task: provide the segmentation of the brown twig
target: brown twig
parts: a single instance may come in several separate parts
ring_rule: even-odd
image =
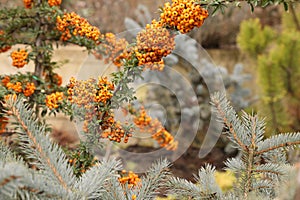
[[[259,155],[269,151],[275,150],[275,149],[287,147],[292,146],[299,145],[300,143],[300,141],[296,141],[294,142],[290,142],[282,143],[276,146],[271,147],[267,149],[262,150],[255,153],[257,155]]]
[[[0,187],[2,187],[14,180],[19,179],[17,178],[22,178],[20,176],[16,176],[12,175],[13,176],[9,176],[8,178],[3,179],[2,183],[1,181],[0,183]]]
[[[232,134],[234,138],[237,142],[242,148],[245,152],[248,152],[249,150],[246,145],[245,146],[239,138],[238,138],[237,134],[234,129],[232,125],[228,120],[225,114],[220,106],[219,102],[215,102],[216,106],[218,112],[223,119],[223,120],[225,124],[229,129],[229,132],[232,133]]]
[[[297,30],[300,31],[300,23],[298,19],[294,8],[292,4],[290,4],[289,8],[291,12],[293,20],[295,24]]]

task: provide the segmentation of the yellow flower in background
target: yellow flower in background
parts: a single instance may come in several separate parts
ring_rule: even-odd
[[[234,174],[230,170],[229,172],[228,170],[224,172],[220,171],[216,171],[215,174],[215,179],[217,183],[224,193],[225,192],[231,190],[233,188],[233,184],[236,182],[236,178]]]

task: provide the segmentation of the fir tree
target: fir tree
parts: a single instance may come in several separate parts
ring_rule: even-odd
[[[226,170],[230,170],[236,174],[237,180],[232,191],[228,193],[222,193],[218,187],[214,179],[214,168],[209,165],[200,169],[199,174],[196,178],[196,185],[183,179],[175,178],[171,178],[168,183],[170,190],[180,196],[190,199],[251,199],[254,197],[264,199],[274,199],[278,194],[276,191],[279,184],[283,184],[291,166],[287,161],[286,149],[292,149],[300,144],[300,133],[291,133],[281,134],[265,139],[265,121],[256,115],[244,113],[240,118],[224,95],[218,93],[212,96],[212,104],[220,119],[224,124],[226,130],[225,134],[235,145],[242,154],[238,157],[225,160]]]

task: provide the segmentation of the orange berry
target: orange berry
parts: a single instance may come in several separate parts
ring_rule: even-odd
[[[31,8],[32,6],[33,1],[31,0],[23,0],[23,1],[25,8]]]
[[[18,68],[20,68],[25,67],[23,66],[27,64],[27,62],[28,54],[26,50],[24,49],[20,49],[22,50],[13,51],[10,56],[11,56],[11,57],[13,61],[12,65]]]
[[[35,91],[36,88],[34,83],[26,83],[26,87],[23,92],[23,94],[27,97],[31,96]]]
[[[52,7],[53,6],[59,6],[60,5],[62,1],[60,0],[48,0],[48,4]]]

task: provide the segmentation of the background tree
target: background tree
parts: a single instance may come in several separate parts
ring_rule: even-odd
[[[263,106],[259,107],[263,112],[267,111],[270,115],[269,119],[272,125],[273,131],[288,131],[297,130],[300,128],[299,123],[299,104],[299,70],[300,60],[299,47],[300,49],[299,31],[297,27],[298,20],[300,17],[291,11],[290,13],[284,13],[282,20],[282,30],[279,32],[273,31],[269,26],[262,27],[257,19],[246,21],[242,23],[239,35],[237,40],[240,47],[243,51],[257,59],[257,70],[258,80],[261,90],[261,101]],[[287,20],[288,18],[293,20]]]

